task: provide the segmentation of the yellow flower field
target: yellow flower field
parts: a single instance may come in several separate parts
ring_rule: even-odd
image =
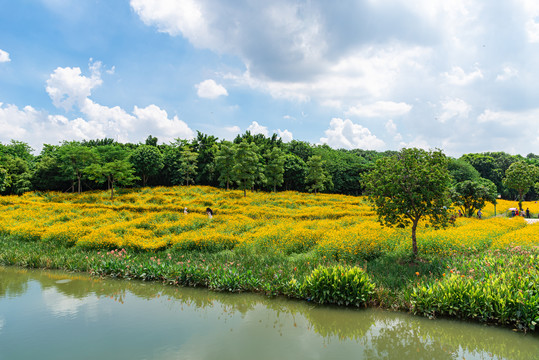
[[[321,255],[341,259],[368,258],[390,251],[411,251],[410,229],[387,228],[380,226],[370,206],[364,197],[323,194],[306,194],[293,192],[269,193],[249,193],[245,199],[242,191],[227,191],[210,187],[193,186],[189,187],[146,188],[120,191],[114,201],[110,201],[108,192],[90,192],[81,194],[63,193],[27,193],[22,196],[0,197],[0,232],[14,235],[28,241],[48,241],[97,249],[128,248],[139,250],[157,250],[167,248],[190,250],[217,251],[239,247],[251,247],[262,252],[300,253],[313,251]],[[418,232],[419,252],[444,255],[510,246],[539,246],[539,226],[529,225],[520,217],[511,219],[499,216],[517,203],[500,200],[495,208],[498,216],[494,218],[494,206],[488,205],[483,211],[485,217],[491,217],[483,220],[459,218],[454,225],[444,230],[434,230],[422,224]],[[523,204],[534,214],[539,213],[539,204],[531,202]],[[208,206],[214,211],[214,217],[210,220],[204,212]],[[185,206],[189,214],[182,213]]]

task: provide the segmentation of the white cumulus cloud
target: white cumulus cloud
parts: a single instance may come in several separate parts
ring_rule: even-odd
[[[412,106],[406,103],[402,102],[397,103],[390,101],[378,101],[368,105],[362,105],[351,107],[345,114],[349,116],[353,115],[363,117],[391,117],[400,116],[405,114],[409,112],[412,108]]]
[[[83,76],[79,67],[67,67],[63,68],[59,67],[52,73],[47,81],[46,90],[52,100],[54,105],[58,108],[62,108],[67,111],[70,111],[74,105],[80,106],[84,104],[85,99],[91,95],[91,90],[102,84],[100,73],[100,69],[101,63],[97,62],[90,65],[91,75],[90,77]]]
[[[359,124],[354,123],[348,119],[344,120],[340,118],[333,118],[330,122],[330,127],[325,132],[326,137],[320,139],[321,143],[325,143],[334,148],[358,149],[375,150],[383,149],[385,143],[370,132],[370,130]]]
[[[0,49],[0,63],[5,62],[9,62],[11,60],[8,52],[4,51],[5,50]]]
[[[467,74],[462,68],[458,66],[453,66],[451,72],[446,72],[442,74],[450,84],[461,86],[467,85],[478,79],[482,79],[483,75],[482,71],[478,68],[473,71]]]
[[[197,91],[197,95],[202,98],[214,99],[220,96],[227,96],[228,94],[227,90],[221,85],[216,83],[213,79],[207,79],[196,85]]]
[[[502,73],[498,74],[496,78],[496,81],[505,81],[518,76],[518,69],[515,68],[510,66],[505,66],[502,71]]]
[[[286,129],[282,131],[279,129],[278,128],[277,133],[278,135],[284,143],[287,143],[293,140],[293,133]]]
[[[444,123],[448,120],[456,118],[467,118],[471,110],[471,106],[463,100],[459,98],[449,98],[441,102],[442,112],[438,119],[439,122]]]
[[[249,132],[254,135],[257,134],[261,134],[265,136],[266,138],[268,135],[268,128],[259,124],[258,122],[254,121],[248,126],[247,131],[251,131]]]

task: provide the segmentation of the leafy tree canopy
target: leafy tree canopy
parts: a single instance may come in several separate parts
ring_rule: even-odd
[[[412,244],[414,257],[418,253],[416,237],[417,225],[421,219],[427,219],[434,228],[445,227],[448,223],[449,191],[450,177],[447,167],[448,158],[440,151],[427,151],[415,148],[403,149],[394,156],[378,159],[373,170],[364,179],[369,201],[373,204],[380,223],[386,226],[396,226],[403,227],[412,226]]]

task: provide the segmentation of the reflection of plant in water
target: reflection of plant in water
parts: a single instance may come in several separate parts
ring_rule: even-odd
[[[20,269],[14,272],[9,271],[2,267],[0,267],[0,297],[4,297],[8,296],[12,297],[19,296],[23,294],[27,291],[28,287],[27,282],[28,275],[27,274],[28,270]]]
[[[353,340],[364,343],[364,337],[375,322],[374,316],[370,315],[367,319],[364,315],[361,322],[358,322],[357,312],[361,312],[364,310],[348,309],[341,309],[330,307],[322,307],[318,306],[313,308],[306,308],[302,313],[311,325],[313,330],[320,335],[328,340],[332,337],[337,337],[340,341],[349,340]],[[362,315],[367,314],[363,312]]]
[[[452,351],[444,348],[443,343],[437,341],[433,341],[431,337],[421,333],[420,327],[416,321],[405,321],[398,319],[377,319],[375,323],[375,327],[378,331],[377,335],[374,331],[368,334],[369,341],[365,342],[365,350],[366,358],[381,359],[454,359]]]

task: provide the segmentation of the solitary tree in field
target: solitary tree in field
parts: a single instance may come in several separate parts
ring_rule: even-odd
[[[266,177],[268,185],[273,186],[273,192],[276,192],[276,187],[281,186],[283,182],[284,168],[285,156],[279,147],[275,147],[271,149],[273,150],[266,152],[267,164],[265,168]]]
[[[519,162],[512,163],[506,171],[505,173],[505,177],[503,180],[504,185],[510,188],[517,190],[519,194],[519,207],[522,211],[522,203],[524,196],[528,191],[535,183],[539,175],[539,170],[535,165],[529,164],[524,161],[517,161]]]
[[[324,167],[325,163],[320,156],[315,155],[310,157],[306,164],[307,168],[307,172],[306,176],[305,181],[308,186],[309,191],[314,191],[316,195],[316,193],[325,189],[326,184],[332,184],[331,176],[327,172],[327,171]]]
[[[448,208],[450,204],[448,192],[450,183],[450,177],[447,167],[447,159],[441,151],[426,151],[421,149],[411,148],[402,150],[394,156],[383,158],[377,161],[373,170],[365,176],[364,180],[369,201],[373,204],[379,220],[382,225],[403,227],[412,226],[412,243],[414,257],[418,252],[417,247],[416,232],[419,221],[424,218],[429,220],[430,224],[435,228],[444,227],[448,225]]]

